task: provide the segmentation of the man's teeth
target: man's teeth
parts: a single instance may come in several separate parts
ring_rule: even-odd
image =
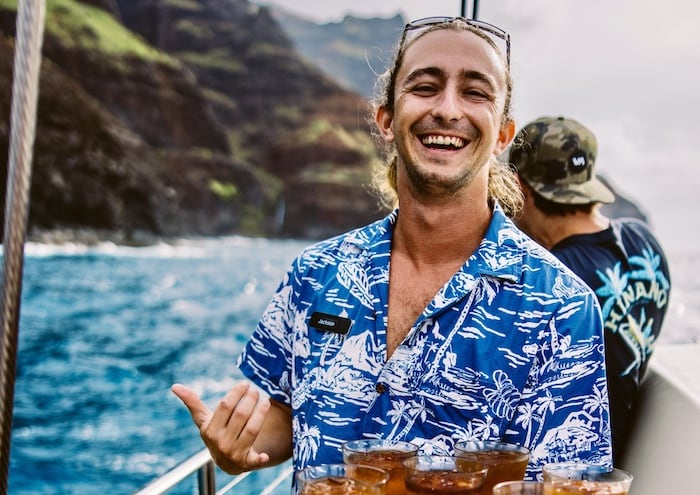
[[[458,137],[452,136],[433,135],[429,135],[422,138],[422,144],[427,146],[432,145],[445,146],[449,146],[457,148],[461,148],[465,146],[464,140]]]

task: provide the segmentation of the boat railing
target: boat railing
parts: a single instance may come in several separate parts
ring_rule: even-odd
[[[192,493],[198,495],[225,495],[235,488],[255,472],[248,472],[233,476],[217,491],[217,471],[218,471],[207,449],[203,449],[179,464],[169,471],[152,481],[132,495],[161,495],[192,478],[196,473],[197,479],[197,490]],[[259,495],[271,495],[287,480],[290,488],[293,469],[290,463],[275,467],[268,468],[264,470],[275,470],[279,471],[274,479],[268,483],[265,489],[259,491]]]

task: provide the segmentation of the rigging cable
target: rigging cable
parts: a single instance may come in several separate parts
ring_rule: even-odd
[[[31,167],[35,134],[41,52],[45,14],[45,0],[18,0],[17,12],[10,129],[5,206],[5,221],[3,239],[2,305],[0,335],[0,427],[0,494],[7,494],[17,348],[19,328],[19,313],[23,267],[23,257],[29,201],[29,192],[31,181]]]
[[[478,19],[478,0],[473,0],[472,7],[472,13],[470,18],[473,19]],[[462,0],[461,3],[461,12],[460,16],[463,17],[467,17],[467,0]]]

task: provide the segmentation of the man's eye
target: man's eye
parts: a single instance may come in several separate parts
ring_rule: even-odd
[[[413,87],[411,91],[415,94],[422,95],[429,95],[433,94],[437,91],[436,90],[433,86],[429,85],[418,85]]]
[[[490,95],[480,90],[471,89],[464,92],[465,96],[471,99],[478,100],[484,100],[489,101],[492,99]]]

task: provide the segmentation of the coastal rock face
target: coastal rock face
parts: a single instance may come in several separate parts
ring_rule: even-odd
[[[211,106],[190,71],[176,61],[168,62],[148,60],[131,56],[120,58],[105,57],[98,53],[78,47],[69,47],[49,37],[44,48],[44,54],[99,102],[105,109],[118,118],[149,145],[158,148],[204,148],[227,155],[229,148],[225,130],[216,119]]]
[[[368,191],[371,163],[377,155],[366,119],[366,101],[355,93],[344,89],[298,56],[287,38],[269,12],[243,0],[169,1],[92,0],[48,5],[44,43],[30,209],[30,233],[64,229],[92,229],[109,237],[133,242],[153,236],[213,235],[232,234],[325,237],[372,220],[383,214]],[[0,86],[11,88],[15,11],[0,6]],[[4,166],[8,152],[10,91],[0,91],[0,155]],[[313,196],[331,200],[311,202]],[[314,220],[307,214],[314,207]]]
[[[369,108],[366,100],[354,92],[347,90],[301,57],[288,37],[268,10],[244,0],[180,2],[117,0],[120,16],[127,27],[144,37],[150,44],[185,63],[204,90],[218,120],[227,131],[233,156],[244,156],[259,167],[283,181],[281,204],[285,205],[281,234],[298,237],[325,237],[371,221],[382,214],[375,199],[368,192],[372,161],[377,155],[367,118]],[[333,196],[349,206],[344,215],[332,214],[323,217],[333,220],[315,223],[308,214],[309,199],[299,190],[313,190],[320,198]],[[317,205],[322,215],[329,203]]]
[[[275,178],[268,178],[222,154],[198,153],[196,149],[180,150],[156,150],[114,115],[97,99],[49,59],[42,62],[31,189],[30,222],[33,232],[43,236],[47,231],[92,230],[99,236],[126,242],[150,241],[155,236],[216,235],[249,229],[253,233],[273,228],[268,219],[274,216],[281,186]],[[0,86],[10,87],[12,43],[3,38],[0,42]],[[0,110],[3,116],[9,116],[9,99],[0,94]],[[7,139],[0,139],[0,156],[8,157]],[[0,127],[0,138],[8,135],[9,127],[3,117]],[[1,187],[4,192],[6,173],[3,160]]]
[[[142,36],[149,44],[183,62],[193,73],[200,87],[207,91],[219,121],[235,136],[241,151],[260,152],[262,144],[270,145],[278,134],[303,122],[303,118],[317,105],[317,100],[341,92],[340,88],[322,75],[319,70],[303,62],[293,49],[288,39],[266,11],[244,0],[214,0],[175,2],[160,0],[117,0],[120,15],[126,27]]]

